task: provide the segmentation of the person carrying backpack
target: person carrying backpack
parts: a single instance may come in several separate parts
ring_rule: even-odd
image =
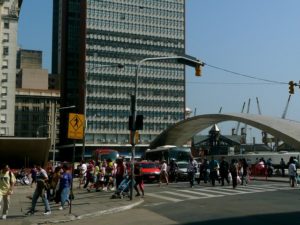
[[[10,197],[13,192],[13,188],[16,181],[16,179],[14,175],[10,170],[9,166],[7,165],[3,165],[1,166],[0,177],[0,209],[3,201],[2,219],[5,220],[7,217],[8,210],[10,201]]]

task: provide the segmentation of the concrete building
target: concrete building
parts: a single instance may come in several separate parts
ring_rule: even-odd
[[[0,47],[1,51],[0,58],[1,65],[0,70],[0,118],[1,121],[0,126],[0,136],[14,136],[15,109],[15,99],[16,77],[16,70],[17,40],[17,36],[19,13],[22,4],[22,0],[0,0],[0,22],[1,26],[0,33]]]
[[[130,96],[134,91],[136,66],[140,60],[150,57],[173,56],[185,53],[185,0],[177,0],[143,1],[137,0],[107,0],[103,1],[89,0],[80,0],[59,1],[53,0],[53,44],[52,73],[61,74],[62,78],[61,90],[62,106],[77,105],[80,113],[85,114],[87,122],[85,143],[88,151],[89,147],[102,145],[111,146],[124,146],[129,143],[128,119],[130,112]],[[144,128],[140,133],[140,144],[148,145],[158,134],[172,124],[184,119],[185,113],[185,72],[184,65],[171,61],[154,61],[145,63],[139,72],[138,93],[137,100],[138,106],[136,111],[144,116]],[[65,125],[61,127],[61,144],[68,143],[65,137],[67,129]],[[124,64],[125,68],[119,69],[115,65]]]
[[[42,52],[40,51],[20,49],[18,52],[17,65],[19,70],[16,81],[15,116],[15,137],[46,137],[51,139],[52,147],[58,139],[59,129],[54,129],[54,120],[60,116],[58,111],[60,99],[60,91],[57,89],[48,89],[50,79],[48,75],[48,71],[42,68]],[[57,81],[57,77],[53,79]],[[55,124],[59,126],[59,123]]]

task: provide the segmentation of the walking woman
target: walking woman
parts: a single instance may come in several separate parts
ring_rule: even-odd
[[[64,164],[62,168],[63,170],[62,174],[60,178],[60,184],[59,182],[60,187],[59,188],[61,195],[61,205],[59,208],[59,210],[63,210],[64,208],[65,203],[68,203],[69,206],[69,199],[70,191],[72,183],[72,176],[67,165]]]
[[[3,202],[2,219],[5,220],[7,216],[10,201],[10,197],[13,192],[13,187],[16,181],[16,179],[14,175],[10,170],[9,166],[7,165],[3,165],[1,166],[0,177],[0,207],[1,209],[2,200]]]
[[[142,194],[142,197],[144,197],[144,188],[142,169],[141,171],[140,165],[139,163],[135,163],[134,168],[134,172],[135,182],[134,189],[135,189],[137,193],[136,196],[140,196],[140,192],[141,190]],[[139,185],[139,189],[138,188]],[[140,189],[140,191],[139,190]]]

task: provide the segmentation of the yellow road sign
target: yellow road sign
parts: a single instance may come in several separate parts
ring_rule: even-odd
[[[83,114],[69,113],[68,133],[68,138],[71,139],[83,139],[84,133],[84,124],[85,119]]]

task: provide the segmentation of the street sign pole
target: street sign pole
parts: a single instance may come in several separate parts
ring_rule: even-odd
[[[68,133],[68,137],[69,139],[73,139],[73,146],[72,165],[72,174],[71,191],[70,206],[69,210],[69,214],[71,214],[72,210],[72,202],[73,184],[74,174],[75,164],[76,144],[76,140],[80,139],[82,140],[83,139],[84,131],[85,118],[83,114],[69,113]]]

